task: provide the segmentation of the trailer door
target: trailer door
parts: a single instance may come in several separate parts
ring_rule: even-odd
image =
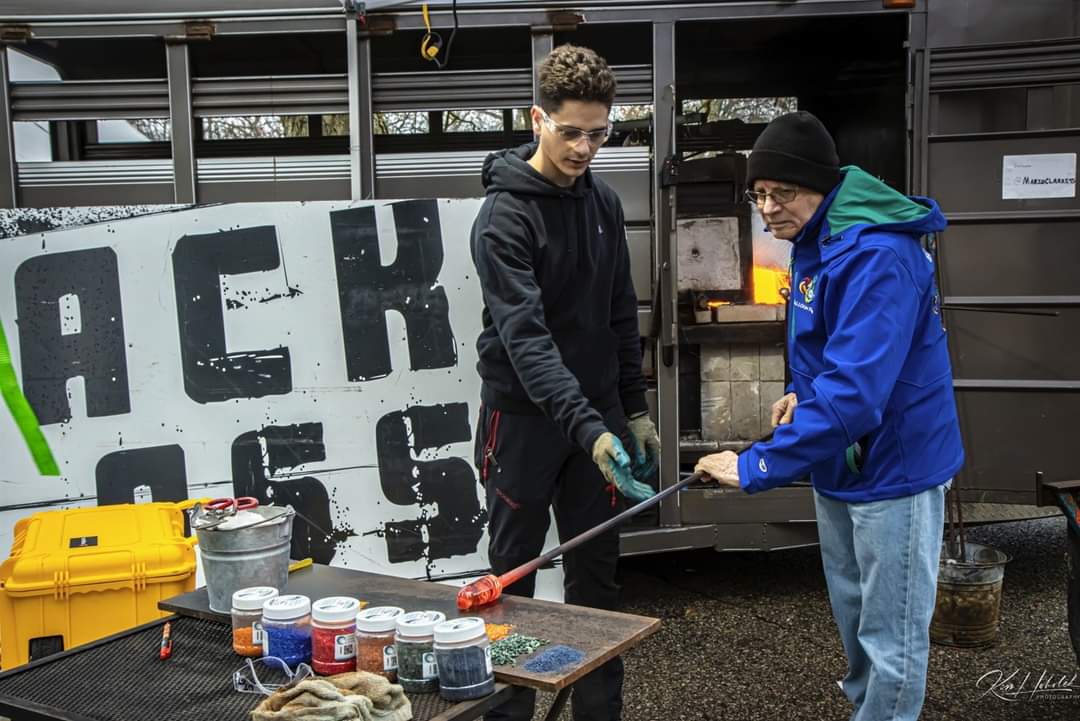
[[[1080,477],[1080,456],[1076,452],[1080,399],[1080,205],[1076,185],[1080,127],[1080,4],[1070,0],[1029,0],[1023,3],[988,3],[977,0],[928,0],[925,17],[913,16],[914,131],[912,188],[937,199],[948,218],[950,227],[936,240],[939,271],[967,460],[960,480],[967,500],[1033,503],[1036,471],[1043,471],[1048,481]]]

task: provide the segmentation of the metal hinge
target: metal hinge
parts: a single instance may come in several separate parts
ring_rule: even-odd
[[[190,41],[207,41],[212,40],[216,32],[216,27],[213,22],[205,21],[194,21],[185,23],[185,36]]]
[[[210,21],[191,21],[184,24],[184,32],[180,35],[170,35],[165,37],[166,42],[174,44],[178,43],[199,42],[204,42],[212,40],[216,33],[216,27],[214,23]]]
[[[547,18],[548,22],[545,24],[535,25],[531,27],[531,32],[535,34],[540,33],[565,32],[572,32],[577,30],[580,25],[586,22],[586,18],[582,13],[574,12],[559,11],[549,13]]]
[[[24,44],[32,39],[32,31],[30,25],[0,25],[0,44]]]
[[[374,16],[362,15],[357,18],[359,29],[358,36],[362,38],[369,37],[384,37],[392,35],[396,30],[396,21],[393,15],[376,15]]]

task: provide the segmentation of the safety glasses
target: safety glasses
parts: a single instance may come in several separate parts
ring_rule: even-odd
[[[298,664],[294,672],[283,659],[271,656],[265,656],[257,659],[247,658],[244,666],[233,673],[232,679],[235,692],[269,695],[282,688],[294,685],[305,679],[314,675],[311,667],[305,663]],[[267,683],[260,680],[258,676],[260,670],[265,678],[275,672],[283,674],[286,679],[284,683]],[[256,663],[260,665],[259,672],[256,668]]]
[[[576,127],[561,124],[553,120],[544,110],[540,109],[541,116],[548,129],[561,140],[574,145],[584,137],[591,146],[598,147],[607,141],[613,131],[613,126],[609,119],[606,127],[592,130],[584,130]]]
[[[745,190],[745,197],[759,207],[763,207],[770,197],[776,205],[784,205],[794,200],[798,192],[798,187],[781,187],[771,191],[763,191]]]

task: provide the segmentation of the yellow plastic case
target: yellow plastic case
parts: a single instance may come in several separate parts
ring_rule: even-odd
[[[83,644],[168,614],[157,609],[158,601],[194,589],[196,561],[193,547],[197,539],[184,537],[184,508],[192,502],[114,505],[42,512],[16,522],[11,555],[0,567],[0,668],[6,670],[52,652]]]

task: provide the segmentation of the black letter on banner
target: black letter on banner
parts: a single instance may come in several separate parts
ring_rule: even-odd
[[[178,445],[169,445],[113,452],[102,457],[96,468],[97,503],[101,505],[132,503],[137,500],[154,501],[182,501],[188,497],[185,459],[182,447]],[[138,498],[146,490],[150,491],[147,499]],[[138,493],[134,490],[141,486],[147,487]]]
[[[179,240],[173,253],[173,266],[185,391],[194,401],[202,403],[285,394],[292,390],[289,349],[282,347],[266,350],[228,353],[226,345],[220,276],[272,270],[281,265],[274,226],[262,226],[202,235],[186,235]]]
[[[417,560],[426,556],[428,560],[472,553],[476,551],[486,520],[486,512],[479,504],[477,480],[469,463],[459,458],[417,462],[413,456],[426,449],[438,448],[472,439],[466,403],[416,407],[383,416],[376,425],[376,441],[382,490],[387,499],[398,505],[437,505],[437,515],[428,516],[425,510],[418,520],[386,523],[384,530],[387,542],[389,562],[396,563]],[[427,526],[427,544],[423,539],[422,529]]]
[[[386,311],[397,310],[405,319],[412,370],[454,367],[457,361],[455,342],[449,320],[449,307],[445,290],[436,283],[444,258],[438,206],[436,200],[415,200],[393,204],[397,241],[397,254],[392,266],[381,265],[375,208],[370,206],[332,212],[331,219],[348,381],[363,381],[385,377],[392,372]]]
[[[254,496],[261,504],[290,505],[307,519],[298,515],[294,520],[290,556],[295,559],[310,557],[317,563],[329,564],[336,551],[336,543],[348,535],[346,530],[332,529],[329,498],[322,481],[310,476],[277,480],[272,477],[278,470],[291,468],[307,463],[324,461],[326,457],[322,423],[305,423],[297,425],[264,427],[261,431],[244,433],[234,440],[231,451],[234,492],[235,496]]]
[[[112,248],[96,248],[44,255],[29,259],[19,266],[15,274],[15,283],[22,380],[25,394],[41,425],[68,421],[72,416],[66,390],[67,379],[80,376],[84,378],[87,416],[95,417],[130,413],[130,405],[117,259]],[[75,296],[67,315],[63,315],[61,307],[62,297]]]

